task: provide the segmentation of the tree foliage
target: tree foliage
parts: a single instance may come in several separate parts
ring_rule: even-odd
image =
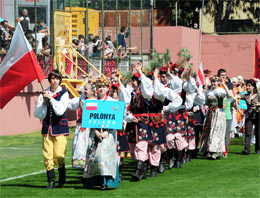
[[[231,0],[233,1],[227,0],[206,0],[205,3],[205,14],[209,14],[215,18],[214,22],[215,24],[215,31],[218,32],[241,32],[245,31],[252,32],[259,32],[259,21],[260,23],[259,14],[259,9],[260,5],[259,1],[253,0]],[[231,17],[233,14],[239,16],[241,13],[241,11],[247,15],[248,19],[244,20],[235,20]]]

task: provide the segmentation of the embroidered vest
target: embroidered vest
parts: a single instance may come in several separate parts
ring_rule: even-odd
[[[56,115],[50,103],[48,103],[47,106],[47,114],[44,120],[43,121],[42,131],[42,135],[47,135],[50,129],[50,134],[54,136],[69,134],[68,121],[67,117],[65,114],[65,112],[63,115],[59,116]],[[56,94],[53,98],[59,102],[63,94],[67,92],[66,90],[62,88],[62,91]]]

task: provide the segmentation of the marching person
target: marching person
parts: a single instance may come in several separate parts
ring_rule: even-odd
[[[256,136],[255,150],[256,154],[260,154],[260,125],[259,127],[260,121],[260,95],[256,88],[256,84],[254,80],[250,79],[251,80],[248,80],[246,84],[247,90],[248,93],[241,96],[241,99],[243,99],[246,101],[248,108],[245,113],[245,118],[246,116],[245,123],[245,144],[244,149],[242,152],[243,154],[248,155],[250,154],[250,142],[253,130],[253,125],[255,125],[255,138]]]
[[[160,173],[164,172],[165,167],[164,162],[164,160],[166,160],[168,156],[168,152],[166,146],[167,140],[166,142],[167,120],[162,113],[165,107],[169,105],[173,108],[178,108],[182,103],[182,99],[180,96],[167,86],[161,82],[159,81],[158,74],[158,68],[153,71],[154,82],[153,87],[154,85],[154,95],[152,99],[151,106],[149,110],[150,115],[151,115],[154,126],[151,127],[152,131],[158,132],[156,133],[155,133],[157,141],[153,141],[152,143],[156,145],[155,143],[160,144],[160,152],[159,152],[161,155],[155,161],[159,162],[159,171]],[[160,73],[164,72],[165,68],[164,68],[160,70]],[[157,170],[155,167],[152,168],[153,172],[156,173],[154,169]]]
[[[228,89],[225,84],[225,82],[221,80],[218,76],[213,76],[211,79],[211,85],[210,89],[206,92],[206,104],[208,107],[205,118],[204,124],[202,144],[200,151],[209,158],[215,160],[220,158],[225,151],[225,143],[226,123],[226,119],[225,112],[223,106],[223,101],[227,96],[228,98],[232,97],[228,91]],[[219,87],[220,82],[222,82],[222,86],[226,89]]]
[[[136,170],[132,177],[133,181],[139,181],[146,178],[147,167],[148,153],[148,141],[152,140],[152,136],[148,128],[149,117],[146,116],[148,112],[149,108],[149,104],[152,97],[153,93],[152,81],[143,74],[141,70],[142,68],[142,63],[140,61],[135,68],[137,72],[133,74],[131,83],[132,83],[133,90],[131,94],[131,100],[126,117],[127,125],[126,130],[131,151],[134,153],[133,157],[136,161]]]
[[[55,179],[54,164],[56,164],[58,168],[59,174],[59,187],[61,187],[65,184],[66,180],[66,173],[64,161],[65,157],[67,141],[67,135],[69,135],[68,121],[65,112],[68,106],[69,100],[69,96],[67,91],[60,86],[62,79],[62,77],[58,70],[52,70],[48,76],[48,80],[51,86],[39,96],[34,113],[35,117],[36,117],[43,121],[42,132],[42,147],[44,159],[44,164],[47,171],[48,183],[47,189],[51,189],[55,187]]]
[[[72,148],[72,167],[77,168],[84,169],[85,167],[86,159],[86,155],[88,147],[88,142],[90,130],[89,128],[82,128],[82,120],[83,104],[83,100],[96,100],[95,94],[96,90],[95,86],[95,82],[91,80],[87,80],[86,83],[83,88],[81,98],[73,98],[70,102],[68,108],[72,110],[77,110],[78,116],[77,125],[75,130],[75,134],[73,139]]]
[[[101,190],[106,190],[108,187],[113,188],[117,188],[119,185],[119,176],[117,156],[116,141],[117,143],[116,136],[116,130],[112,129],[96,129],[92,128],[90,131],[89,140],[89,146],[86,158],[86,166],[84,172],[84,182],[83,184],[85,188],[89,188],[97,185],[101,186]],[[107,101],[116,101],[109,96],[109,81],[106,79],[98,79],[96,82],[97,94],[98,100]]]

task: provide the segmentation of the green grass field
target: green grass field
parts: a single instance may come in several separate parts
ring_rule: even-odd
[[[50,190],[46,190],[47,181],[46,174],[44,170],[43,159],[41,149],[41,137],[40,132],[31,134],[10,136],[4,136],[0,137],[0,180],[32,173],[42,171],[42,173],[7,181],[0,182],[0,197],[83,197],[135,197],[133,198],[168,197],[260,197],[260,156],[253,153],[249,156],[245,156],[240,154],[243,148],[242,139],[233,139],[228,158],[214,161],[201,158],[193,159],[191,163],[186,164],[180,169],[167,170],[163,174],[159,174],[157,178],[148,179],[137,182],[130,182],[130,176],[134,169],[134,163],[130,160],[126,161],[123,174],[125,179],[118,189],[103,191],[96,189],[83,189],[81,180],[82,176],[82,171],[71,168],[67,168],[67,182],[63,188]],[[73,135],[73,128],[72,128],[68,143],[66,159],[66,165],[71,165],[71,147]],[[56,174],[56,181],[58,178]]]

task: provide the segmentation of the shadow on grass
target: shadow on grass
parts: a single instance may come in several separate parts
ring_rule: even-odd
[[[25,184],[3,184],[0,186],[13,187],[21,187],[34,188],[38,188],[42,189],[46,188],[47,184],[46,186],[41,185],[37,185]]]

